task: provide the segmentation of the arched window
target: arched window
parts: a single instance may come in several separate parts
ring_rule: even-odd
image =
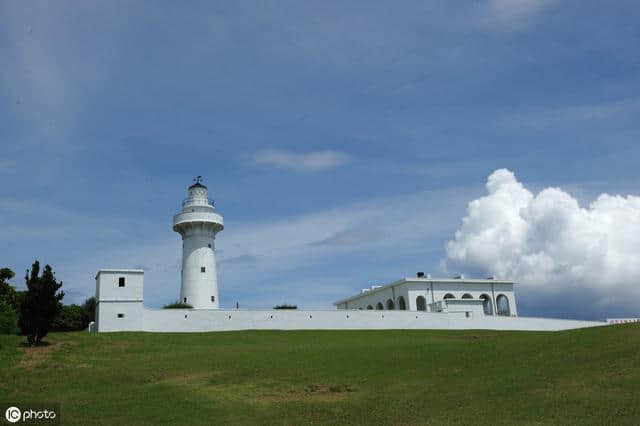
[[[443,299],[455,299],[455,296],[453,294],[449,293],[447,293],[444,297]]]
[[[373,309],[372,305],[368,305],[367,308],[367,310],[372,310]]]
[[[508,299],[505,295],[501,294],[497,296],[496,300],[497,310],[497,314],[501,316],[510,316],[510,308]]]
[[[493,315],[493,305],[491,299],[488,294],[484,294],[480,296],[480,299],[483,300],[483,308],[485,315]]]
[[[406,310],[406,305],[405,300],[403,296],[400,296],[398,299],[398,309],[401,310]]]
[[[384,308],[382,303],[380,302],[378,302],[376,306],[376,310],[383,310]]]
[[[416,302],[417,310],[420,311],[426,311],[426,300],[424,296],[419,296],[416,298]]]
[[[389,310],[394,310],[394,303],[392,299],[388,299],[386,303],[386,309]]]
[[[471,294],[467,293],[465,293],[462,297],[462,299],[473,299],[473,296]]]

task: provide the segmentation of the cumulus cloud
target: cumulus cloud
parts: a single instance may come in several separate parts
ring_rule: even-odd
[[[335,168],[344,164],[349,160],[348,155],[342,152],[336,151],[319,151],[304,153],[296,153],[279,150],[264,150],[254,154],[254,162],[259,165],[302,172],[315,172]]]
[[[535,194],[518,181],[513,172],[501,168],[490,175],[486,185],[488,195],[469,202],[466,216],[454,239],[446,243],[447,265],[467,270],[516,280],[522,292],[537,298],[552,295],[564,298],[568,305],[572,299],[580,299],[581,294],[589,294],[591,307],[597,306],[599,312],[614,313],[616,309],[632,311],[640,293],[640,263],[637,259],[640,248],[640,197],[602,194],[586,207],[582,207],[570,194],[558,188],[547,188]]]

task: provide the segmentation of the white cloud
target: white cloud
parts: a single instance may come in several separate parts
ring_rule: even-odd
[[[589,104],[530,111],[509,116],[503,119],[504,124],[510,126],[523,126],[535,128],[546,128],[560,125],[568,123],[581,123],[588,122],[607,121],[615,118],[636,117],[640,108],[640,102],[636,101],[620,101],[616,102],[593,104]]]
[[[447,264],[457,267],[516,280],[525,294],[564,297],[568,306],[572,299],[579,299],[583,292],[598,296],[589,303],[612,313],[617,309],[631,309],[640,295],[640,263],[636,260],[640,249],[640,197],[602,194],[587,207],[581,207],[576,199],[560,188],[547,188],[535,194],[523,186],[510,170],[500,169],[490,175],[486,185],[488,195],[471,201],[461,227],[455,234],[455,238],[446,244]]]
[[[302,172],[315,172],[335,168],[344,164],[349,160],[349,156],[343,152],[335,151],[319,151],[304,153],[295,153],[279,150],[266,150],[258,152],[254,156],[254,162],[259,165]]]
[[[490,11],[501,19],[507,20],[534,14],[541,10],[546,4],[551,2],[548,0],[489,0],[487,4]]]
[[[555,0],[488,0],[484,5],[480,18],[480,22],[482,26],[496,30],[518,30],[526,28],[530,26],[535,17],[551,4]]]

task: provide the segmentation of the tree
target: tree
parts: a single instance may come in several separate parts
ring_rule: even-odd
[[[282,304],[274,306],[273,309],[277,309],[278,310],[282,309],[293,310],[297,309],[297,305],[285,304],[287,303],[283,304]]]
[[[175,302],[168,304],[164,305],[162,309],[191,309],[194,307],[191,305],[180,301],[175,301]]]
[[[11,269],[7,268],[1,268],[0,271],[0,287],[5,286],[3,285],[8,285],[7,281],[12,279],[15,275],[13,271]],[[1,287],[0,290],[1,292]]]
[[[12,279],[15,275],[11,269],[7,268],[2,268],[0,271],[0,300],[5,302],[13,306],[17,298],[16,295],[17,291],[15,289],[8,281]]]
[[[82,306],[85,316],[83,329],[87,327],[91,321],[95,321],[96,311],[96,301],[95,297],[91,297],[86,299]]]
[[[62,305],[61,309],[54,319],[51,327],[51,331],[79,331],[85,329],[85,320],[86,316],[83,307],[76,304],[69,305]]]
[[[19,331],[18,323],[19,319],[17,307],[18,298],[18,293],[12,285],[7,281],[16,276],[10,268],[2,268],[0,271],[0,334],[17,334]]]
[[[18,326],[19,319],[18,314],[13,308],[13,307],[3,300],[0,300],[0,334],[18,334],[20,330]]]
[[[60,312],[62,305],[60,303],[64,296],[64,292],[59,290],[63,283],[57,281],[51,267],[46,265],[41,276],[39,275],[40,271],[40,263],[36,260],[33,265],[29,276],[29,270],[25,276],[26,284],[28,289],[21,304],[21,327],[27,336],[28,343],[32,346],[40,343],[50,330],[56,316]]]
[[[54,331],[78,331],[87,329],[88,326],[91,321],[95,321],[95,298],[92,297],[85,300],[85,302],[81,305],[74,304],[68,305],[62,305],[60,312],[58,313],[53,322],[51,330]]]

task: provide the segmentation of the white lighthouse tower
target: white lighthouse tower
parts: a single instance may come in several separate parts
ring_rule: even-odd
[[[215,235],[223,229],[223,217],[215,211],[213,201],[208,198],[208,188],[201,183],[201,176],[197,176],[195,183],[188,188],[188,197],[182,203],[182,211],[173,217],[173,230],[181,234],[183,242],[182,261],[182,276],[180,302],[188,304],[197,309],[209,308],[218,309],[219,305],[216,263],[215,256]]]

